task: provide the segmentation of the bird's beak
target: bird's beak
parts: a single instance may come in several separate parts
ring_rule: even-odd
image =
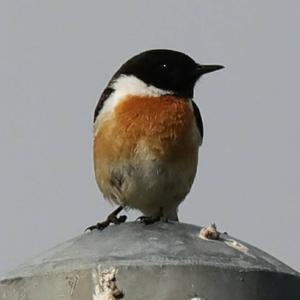
[[[199,77],[204,74],[216,71],[224,68],[224,66],[220,65],[205,65],[197,64],[197,72]]]

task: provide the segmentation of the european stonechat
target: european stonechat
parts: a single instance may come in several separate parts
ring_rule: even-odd
[[[160,219],[178,221],[177,211],[179,205],[190,191],[197,170],[198,158],[198,151],[203,139],[203,125],[200,112],[196,104],[193,100],[194,87],[198,79],[204,74],[222,69],[222,65],[205,65],[196,63],[192,58],[185,54],[177,51],[161,49],[156,49],[143,52],[133,57],[123,64],[114,75],[104,90],[96,107],[94,117],[94,166],[97,183],[105,198],[119,206],[116,210],[108,216],[107,220],[89,227],[88,229],[103,229],[111,223],[117,224],[126,221],[126,216],[116,217],[123,208],[139,209],[144,215],[139,221],[148,224]]]

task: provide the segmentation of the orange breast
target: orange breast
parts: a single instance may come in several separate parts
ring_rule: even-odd
[[[142,140],[157,156],[167,159],[178,158],[178,155],[185,155],[189,151],[191,135],[190,134],[193,122],[193,113],[189,104],[186,100],[173,97],[168,95],[159,97],[149,97],[129,96],[120,103],[115,109],[112,115],[101,123],[94,141],[94,152],[95,156],[114,160],[120,157],[125,158],[134,154],[137,146]]]

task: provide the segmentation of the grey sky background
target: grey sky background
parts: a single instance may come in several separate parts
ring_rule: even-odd
[[[180,208],[180,221],[202,225],[215,221],[219,229],[261,248],[300,271],[299,211],[300,207],[300,138],[299,101],[300,1],[238,1],[162,0],[142,1],[56,1],[5,1],[0,2],[0,36],[1,40],[0,61],[0,136],[1,140],[0,157],[0,273],[14,267],[40,252],[83,232],[84,228],[104,218],[113,209],[102,198],[94,180],[92,160],[92,122],[93,112],[101,91],[120,64],[136,53],[151,48],[169,48],[184,51],[201,63],[223,64],[227,69],[205,76],[197,86],[195,96],[204,120],[205,138],[201,148],[198,172],[192,191]],[[132,219],[138,214],[130,213]]]

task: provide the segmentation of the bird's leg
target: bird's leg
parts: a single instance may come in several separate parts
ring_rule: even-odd
[[[168,222],[168,219],[164,216],[163,215],[163,209],[161,206],[159,215],[153,216],[142,216],[136,219],[138,220],[135,221],[142,223],[146,225],[152,224],[159,221]]]
[[[124,207],[123,206],[119,206],[119,207],[109,214],[106,220],[104,221],[88,227],[85,231],[91,230],[89,231],[91,231],[95,229],[100,230],[102,230],[109,226],[111,224],[120,224],[125,222],[127,218],[127,216],[123,215],[119,217],[116,216],[122,211]]]
[[[136,221],[143,224],[148,225],[152,224],[161,220],[161,217],[159,216],[141,216],[139,217],[138,217]]]

